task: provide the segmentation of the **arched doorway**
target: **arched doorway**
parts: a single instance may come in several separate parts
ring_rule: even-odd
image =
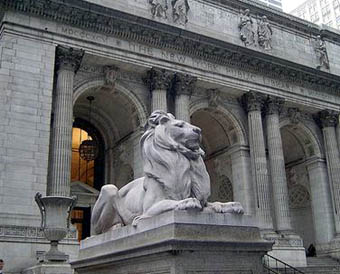
[[[306,165],[306,160],[308,157],[305,152],[303,146],[295,133],[300,129],[288,126],[286,126],[281,129],[282,140],[286,170],[287,183],[288,187],[289,203],[291,218],[292,229],[303,239],[304,247],[307,248],[311,243],[315,243],[315,235],[313,217],[311,202],[311,191],[308,172]],[[306,138],[305,143],[309,141]]]
[[[237,200],[243,204],[247,213],[251,203],[250,195],[246,194],[250,181],[247,173],[251,171],[246,169],[246,165],[250,164],[249,157],[241,153],[241,147],[245,145],[244,132],[240,122],[228,111],[221,107],[199,107],[199,105],[192,108],[191,122],[202,129],[203,141],[202,139],[203,148],[206,152],[205,161],[211,180],[211,194],[210,201],[220,201],[225,202]],[[242,172],[234,170],[236,165]]]
[[[284,119],[281,123],[281,132],[286,171],[292,229],[296,233],[302,238],[304,247],[307,248],[311,243],[316,244],[327,242],[332,229],[331,213],[327,213],[328,204],[330,200],[326,193],[328,186],[327,170],[316,134],[311,129],[301,122],[297,123],[291,123],[288,119]]]
[[[78,139],[94,139],[98,145],[101,152],[96,160],[89,162],[82,166],[79,162],[82,163],[81,156],[74,160],[82,169],[74,171],[74,178],[78,183],[83,181],[89,186],[99,191],[104,184],[114,184],[120,188],[134,178],[134,176],[140,176],[141,162],[139,160],[139,140],[141,124],[145,121],[146,114],[142,111],[144,108],[133,93],[126,89],[117,82],[114,87],[105,85],[105,81],[96,79],[84,82],[77,87],[74,94],[74,132],[77,132]],[[82,201],[81,205],[76,208],[74,221],[78,222],[82,222],[83,228],[90,228],[90,221],[91,211],[94,205],[95,200],[91,199],[88,203]],[[88,99],[89,96],[95,97],[90,106]],[[88,220],[82,220],[82,216],[88,216]],[[74,154],[77,154],[77,149],[74,147]]]

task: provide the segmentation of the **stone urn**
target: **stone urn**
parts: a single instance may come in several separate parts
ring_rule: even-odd
[[[68,255],[58,250],[58,242],[65,238],[69,230],[70,220],[70,215],[72,210],[76,203],[76,197],[50,196],[43,197],[39,192],[35,196],[35,200],[39,207],[41,214],[41,230],[43,230],[45,237],[49,240],[51,244],[51,248],[45,255],[45,259],[49,261],[58,261],[62,262],[68,260]]]

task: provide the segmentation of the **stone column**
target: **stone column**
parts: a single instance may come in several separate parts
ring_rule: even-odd
[[[250,149],[251,163],[252,175],[254,182],[254,187],[256,210],[256,214],[259,221],[259,227],[263,230],[273,231],[273,223],[271,215],[270,190],[269,183],[267,163],[265,147],[261,110],[265,98],[258,93],[250,91],[242,97],[242,102],[245,109],[248,113],[249,137]]]
[[[335,112],[330,110],[324,110],[319,113],[318,118],[323,133],[325,150],[327,162],[329,177],[331,184],[331,190],[333,202],[336,236],[340,238],[340,158],[337,140],[336,132],[336,128],[338,121],[337,116],[339,115]]]
[[[307,170],[308,172],[311,191],[311,204],[313,213],[313,217],[315,232],[315,236],[316,244],[322,244],[329,243],[333,239],[334,235],[334,222],[330,189],[328,182],[329,181],[327,171],[327,167],[325,161],[321,159],[310,159],[306,164]]]
[[[80,50],[58,46],[56,52],[56,63],[57,79],[55,96],[53,104],[53,126],[51,131],[52,137],[51,142],[51,146],[50,179],[47,195],[52,196],[70,196],[71,162],[72,153],[71,149],[72,145],[73,103],[73,88],[74,76],[80,65],[84,52]]]
[[[187,121],[185,122],[190,122],[190,111],[189,109],[190,97],[193,91],[197,78],[189,75],[187,74],[183,74],[177,73],[176,76],[175,90],[176,94],[175,101],[175,117],[180,120]]]
[[[153,68],[147,72],[147,77],[144,79],[150,90],[151,94],[151,112],[152,112],[156,110],[162,110],[166,112],[168,111],[167,102],[167,91],[170,85],[172,79],[171,74],[170,72],[163,69]]]
[[[266,115],[267,137],[267,142],[269,157],[269,162],[272,186],[275,215],[276,225],[276,230],[281,232],[292,231],[289,204],[288,188],[287,184],[284,157],[279,122],[279,115],[285,100],[277,97],[268,97],[266,104]]]

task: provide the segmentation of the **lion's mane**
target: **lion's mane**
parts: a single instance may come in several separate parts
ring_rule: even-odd
[[[156,111],[150,116],[143,135],[140,142],[144,166],[144,172],[146,177],[151,178],[155,180],[162,185],[167,196],[166,199],[179,200],[191,197],[197,198],[204,207],[210,194],[210,179],[203,160],[204,153],[202,149],[192,150],[179,143],[172,139],[169,133],[171,129],[167,123],[161,125],[160,119],[166,117],[170,120],[175,119],[173,116],[162,111]]]

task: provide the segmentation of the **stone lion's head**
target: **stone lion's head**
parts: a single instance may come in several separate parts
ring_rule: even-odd
[[[202,138],[201,129],[186,122],[181,120],[177,120],[172,114],[157,110],[152,113],[149,118],[145,127],[145,132],[142,137],[140,142],[144,164],[144,172],[146,176],[151,177],[168,187],[178,182],[182,182],[190,186],[188,192],[194,193],[195,184],[205,185],[207,189],[204,191],[200,188],[201,192],[208,196],[210,195],[210,179],[203,161],[204,151],[201,149],[200,144]],[[202,199],[205,200],[207,196]]]

